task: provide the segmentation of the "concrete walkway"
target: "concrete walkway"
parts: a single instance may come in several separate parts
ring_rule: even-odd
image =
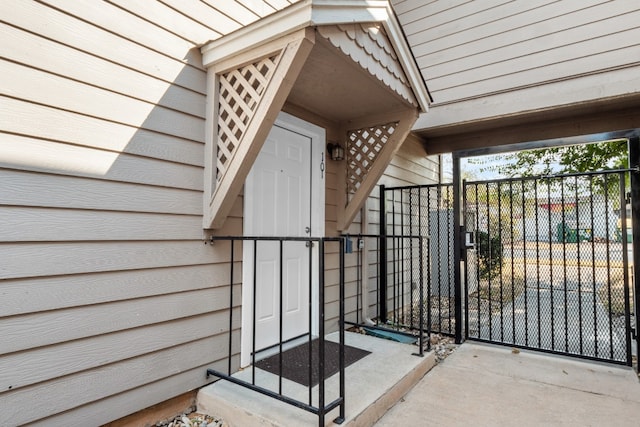
[[[443,362],[434,368],[398,403],[377,423],[375,427],[408,426],[634,426],[640,425],[640,383],[633,369],[525,351],[513,353],[510,348],[471,343],[465,343]]]

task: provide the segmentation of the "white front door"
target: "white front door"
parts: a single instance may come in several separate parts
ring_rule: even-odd
[[[318,223],[318,214],[312,210],[324,210],[324,204],[317,206],[319,198],[315,193],[324,191],[324,167],[319,163],[314,167],[317,157],[314,152],[324,148],[324,138],[318,138],[316,127],[281,112],[246,180],[244,196],[244,235],[249,236],[290,237],[303,237],[320,236],[324,229]],[[252,242],[244,242],[243,292],[243,331],[242,366],[249,364],[254,342],[249,333],[255,327],[255,350],[259,351],[283,341],[314,332],[317,321],[310,321],[310,303],[313,299],[313,283],[309,284],[310,272],[316,262],[310,262],[310,255],[315,257],[316,248],[309,249],[306,242],[284,241],[282,245],[282,257],[280,242],[258,241],[255,256]],[[253,309],[254,277],[255,281],[255,323]],[[312,282],[318,281],[315,273]],[[282,332],[279,326],[282,316]]]

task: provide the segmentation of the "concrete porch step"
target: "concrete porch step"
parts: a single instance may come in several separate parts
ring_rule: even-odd
[[[417,351],[416,345],[409,345],[355,333],[345,332],[345,344],[372,352],[345,369],[345,385],[346,419],[342,426],[371,426],[392,406],[404,396],[435,364],[434,352],[425,353],[424,357],[412,355]],[[230,426],[318,426],[318,419],[316,415],[227,381],[222,380],[200,389],[197,399],[198,411],[223,418]],[[283,384],[283,394],[305,402],[308,398],[308,388],[284,379]],[[258,369],[256,373],[256,384],[277,391],[277,376]],[[332,402],[338,395],[338,374],[326,380],[326,402]],[[326,416],[326,425],[331,426],[339,413],[339,409],[335,409]],[[233,375],[251,381],[251,367]],[[327,340],[338,341],[338,332],[327,336]],[[314,405],[317,405],[317,385],[313,390]]]

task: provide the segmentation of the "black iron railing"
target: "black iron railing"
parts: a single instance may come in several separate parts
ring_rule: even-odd
[[[339,416],[334,420],[337,424],[344,422],[345,408],[344,303],[344,238],[265,237],[226,236],[210,238],[213,246],[226,242],[230,245],[229,280],[230,295],[228,312],[229,316],[228,366],[226,372],[213,369],[207,369],[207,376],[223,379],[317,415],[319,426],[324,427],[326,414],[339,407]],[[231,360],[237,360],[237,351],[233,352],[234,306],[234,277],[238,255],[235,250],[243,250],[252,260],[256,260],[268,250],[277,264],[276,275],[278,331],[277,343],[262,349],[257,339],[256,298],[252,298],[250,311],[252,315],[251,340],[251,379],[235,374]],[[283,301],[287,278],[285,273],[284,254],[289,250],[293,250],[308,258],[308,297],[306,302],[309,310],[305,332],[294,337],[289,337],[285,332],[288,326],[285,318]],[[338,387],[329,394],[325,382],[326,351],[325,324],[325,280],[327,270],[338,270],[339,302],[339,312],[337,321],[338,341],[338,370],[339,380]],[[283,353],[287,350],[288,342],[307,344],[309,349],[307,371],[308,381],[306,397],[283,392],[284,374]],[[276,371],[277,385],[260,383],[256,378],[256,363],[262,359],[265,352],[269,352],[270,358],[275,353],[278,362]],[[257,296],[266,279],[258,274],[256,262],[252,262],[251,283],[252,295]],[[328,253],[337,254],[338,264],[327,265],[326,260]],[[313,340],[317,340],[318,355],[312,354]],[[315,302],[312,283],[317,280],[317,300]],[[317,386],[313,385],[314,372],[317,373]],[[317,321],[317,335],[313,330],[314,321]],[[317,278],[312,274],[317,270]]]
[[[423,356],[425,350],[430,350],[431,306],[427,303],[430,299],[431,293],[429,276],[426,272],[425,246],[428,239],[423,236],[414,236],[358,234],[356,235],[345,235],[347,252],[354,252],[356,257],[356,301],[355,322],[346,322],[361,327],[390,332],[416,339],[418,346],[416,355]]]

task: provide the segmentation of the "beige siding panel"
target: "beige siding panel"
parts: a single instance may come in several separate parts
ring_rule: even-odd
[[[202,190],[202,168],[198,167],[101,150],[13,135],[0,133],[1,142],[0,147],[0,167],[46,172],[64,175],[92,177],[108,180],[197,190]]]
[[[85,242],[81,244],[75,243],[32,243],[28,244],[10,243],[0,245],[0,259],[12,261],[0,267],[0,279],[97,272],[106,271],[126,270],[202,264],[217,262],[228,262],[230,258],[228,242],[220,242],[214,249],[200,241],[170,241],[166,242]]]
[[[176,215],[137,213],[42,208],[8,207],[0,207],[0,242],[54,241],[82,241],[143,240],[147,241],[160,240],[183,240],[190,239],[197,240],[202,238],[201,216]]]
[[[202,368],[202,376],[204,382],[206,367],[212,361],[225,355],[227,337],[222,335],[192,342],[184,345],[172,347],[162,351],[108,365],[44,383],[10,392],[3,396],[3,404],[6,408],[2,416],[17,425],[27,424],[44,417],[60,413],[78,406],[94,402],[105,397],[131,389],[198,367]],[[47,425],[48,420],[43,420],[43,425]],[[139,390],[138,394],[144,394],[144,390]],[[25,402],[30,402],[26,407],[25,411]],[[89,420],[90,424],[97,420]],[[101,387],[94,387],[97,383]]]
[[[514,103],[516,99],[519,111],[545,110],[560,105],[586,102],[610,97],[625,96],[635,92],[640,92],[640,64],[632,67],[615,69],[602,73],[583,76],[562,81],[551,82],[543,86],[532,86],[521,88],[516,92],[504,92],[457,102],[432,108],[423,123],[420,118],[415,128],[428,127],[449,126],[453,116],[457,122],[470,122],[514,114]],[[575,134],[581,133],[582,125],[574,125]],[[496,136],[490,143],[499,143],[500,139]],[[442,150],[441,143],[437,149]],[[554,137],[550,134],[547,138]]]
[[[223,34],[227,34],[241,28],[240,24],[207,4],[203,2],[176,0],[157,0],[175,10],[208,27]]]
[[[603,72],[620,68],[619,64],[624,64],[631,58],[640,58],[640,45],[627,45],[631,43],[636,43],[636,40],[629,40],[628,35],[634,32],[629,30],[629,34],[622,34],[608,39],[615,39],[626,45],[617,50],[594,53],[593,56],[588,56],[577,59],[547,65],[542,68],[526,69],[510,75],[508,79],[503,76],[499,76],[466,84],[440,90],[436,87],[433,93],[438,93],[439,99],[460,99],[480,96],[486,94],[498,93],[516,88],[531,86],[556,81],[567,80],[568,76],[586,75]],[[584,42],[589,46],[598,46],[606,48],[604,44]],[[526,61],[524,58],[519,64],[525,65]],[[575,75],[577,69],[581,71],[579,75]]]
[[[525,13],[521,11],[516,15],[490,23],[482,23],[471,30],[467,30],[437,39],[427,45],[416,46],[416,50],[429,49],[426,57],[419,59],[425,71],[432,66],[476,55],[500,53],[504,49],[519,49],[513,56],[519,56],[526,52],[543,50],[567,44],[626,29],[627,25],[616,25],[617,20],[627,21],[627,14],[633,11],[626,2],[616,2],[612,4],[600,5],[598,0],[592,0],[584,4],[585,8],[575,11],[569,8],[570,2],[531,10]],[[486,37],[476,37],[476,31],[486,33]],[[436,71],[430,70],[434,75],[438,75]],[[609,19],[614,19],[608,26]],[[511,28],[505,32],[505,27]]]
[[[241,5],[262,17],[264,17],[273,13],[277,10],[264,0],[235,0],[235,2]]]
[[[407,34],[414,34],[418,32],[431,29],[453,21],[460,20],[466,16],[476,13],[480,13],[485,10],[506,2],[506,0],[484,0],[481,2],[470,0],[443,0],[432,3],[426,4],[421,7],[412,10],[411,13],[405,16],[403,28]]]
[[[381,180],[380,179],[380,184],[389,187],[402,186],[413,185],[414,183],[412,182],[410,178],[404,180],[396,177],[394,176],[383,176]]]
[[[151,326],[129,329],[119,332],[101,335],[30,350],[27,358],[21,352],[0,356],[0,370],[3,374],[0,380],[1,390],[16,389],[85,370],[95,368],[123,360],[219,334],[228,329],[228,312],[218,312],[176,320],[169,323],[156,324]],[[121,345],[124,343],[135,343],[135,345]]]
[[[0,73],[3,77],[3,85],[0,89],[2,94],[100,118],[164,133],[197,141],[204,141],[204,119],[181,113],[149,103],[141,101],[51,74],[6,61],[0,61]]]
[[[110,32],[112,32],[157,52],[195,67],[203,69],[201,57],[197,49],[193,49],[195,44],[170,32],[115,5],[104,2],[69,2],[65,0],[43,0],[43,2]]]
[[[229,301],[229,288],[225,286],[216,288],[109,303],[3,318],[0,322],[0,331],[5,338],[0,344],[0,354],[4,354],[86,338],[115,332],[204,314],[227,308]],[[227,315],[227,323],[215,327],[221,331],[229,324]]]
[[[0,95],[0,126],[4,131],[44,139],[53,140],[117,152],[122,152],[203,167],[203,143],[193,141],[130,126],[115,123],[71,112],[6,97]],[[59,126],[63,122],[66,126]]]
[[[235,1],[203,0],[206,4],[224,14],[230,18],[244,26],[245,26],[259,19],[260,15]]]
[[[439,0],[391,0],[392,5],[394,10],[398,16],[402,16],[401,15],[419,8],[420,7],[429,4],[435,3]]]
[[[161,27],[196,45],[203,44],[210,40],[214,40],[220,37],[222,33],[211,29],[186,16],[179,13],[158,1],[140,0],[106,0],[113,4]]]
[[[301,0],[265,0],[265,1],[278,10],[284,9],[285,8],[291,4],[293,4],[298,2]]]
[[[80,178],[0,169],[0,203],[5,205],[51,207],[165,213],[202,215],[202,192],[196,191],[112,182],[95,179]]]
[[[205,96],[201,94],[165,82],[85,53],[45,39],[39,38],[22,30],[6,25],[0,24],[0,31],[3,35],[4,40],[0,47],[0,56],[25,65],[63,76],[91,85],[154,104],[161,105],[168,108],[204,118]]]
[[[466,15],[461,19],[434,29],[422,30],[412,34],[408,34],[408,38],[413,47],[416,57],[444,49],[448,46],[459,46],[501,34],[502,43],[508,43],[508,38],[504,40],[504,34],[508,33],[513,30],[520,29],[529,25],[542,22],[559,15],[570,13],[576,10],[575,4],[571,1],[543,0],[525,3],[514,2],[508,3],[492,9],[472,15]],[[583,0],[585,8],[602,2],[604,0]],[[399,19],[410,19],[410,15]]]
[[[141,407],[148,407],[176,396],[176,390],[191,390],[207,384],[212,381],[203,374],[209,367],[226,371],[226,362],[219,361],[202,365],[162,379],[146,384],[140,389],[133,389],[106,397],[63,413],[31,423],[30,426],[39,427],[63,426],[80,424],[89,425],[100,425],[140,410]],[[239,365],[237,356],[234,360],[234,366]]]
[[[136,70],[163,80],[170,83],[174,83],[204,94],[206,89],[205,79],[207,75],[202,70],[186,65],[184,62],[172,59],[90,24],[36,2],[28,2],[17,0],[4,0],[2,4],[2,21],[94,55]]]
[[[259,17],[239,3],[191,0],[115,0],[91,3],[48,0],[33,2],[9,0],[1,4],[3,41],[0,51],[0,94],[0,178],[0,259],[10,262],[0,262],[0,354],[0,413],[11,425],[99,425],[207,383],[206,367],[226,368],[229,291],[229,243],[205,244],[201,225],[205,74],[201,69],[198,46]],[[242,201],[239,197],[224,232],[242,233]],[[235,309],[233,353],[239,353],[240,308]],[[235,261],[235,307],[240,303],[241,262]],[[267,2],[257,1],[265,15],[274,11]],[[290,2],[269,0],[276,7],[286,7]],[[239,261],[242,252],[239,244],[234,258]]]
[[[632,38],[638,31],[634,29],[629,29],[621,32],[553,49],[532,53],[505,61],[485,65],[439,78],[432,79],[432,86],[437,90],[455,87],[462,82],[474,83],[509,76],[509,80],[515,80],[514,86],[519,86],[526,82],[532,82],[566,78],[572,75],[591,73],[598,70],[613,68],[628,62],[638,62],[640,58],[639,40]],[[539,79],[528,76],[518,79],[514,76],[534,70]],[[570,56],[570,52],[579,51],[582,56],[578,57]]]
[[[556,32],[502,47],[497,47],[444,63],[424,68],[425,73],[432,79],[447,75],[475,69],[479,64],[492,65],[500,63],[504,66],[508,61],[526,56],[539,54],[556,49],[560,52],[564,52],[561,48],[579,44],[585,42],[585,33],[589,34],[589,44],[593,40],[597,40],[622,31],[637,28],[640,17],[640,11],[625,13],[624,15],[586,24],[561,31]],[[564,53],[562,58],[572,58]],[[536,61],[534,56],[535,65],[543,65]],[[584,50],[577,48],[581,55]]]
[[[388,171],[390,172],[396,168],[402,173],[405,178],[410,180],[417,184],[423,184],[426,182],[430,183],[435,179],[437,179],[437,173],[434,171],[427,168],[424,164],[416,163],[410,160],[404,159],[402,157],[398,156],[390,166],[395,168]]]
[[[2,282],[1,291],[3,303],[0,313],[3,317],[71,307],[106,303],[110,302],[149,297],[166,294],[184,292],[229,284],[230,264],[205,264],[207,265],[179,266],[157,269],[108,272],[8,280]],[[234,273],[234,283],[241,283],[241,263],[236,262]]]
[[[243,219],[240,217],[227,217],[224,224],[223,228],[224,232],[224,235],[239,236],[243,236]],[[202,222],[201,225],[202,227]]]

